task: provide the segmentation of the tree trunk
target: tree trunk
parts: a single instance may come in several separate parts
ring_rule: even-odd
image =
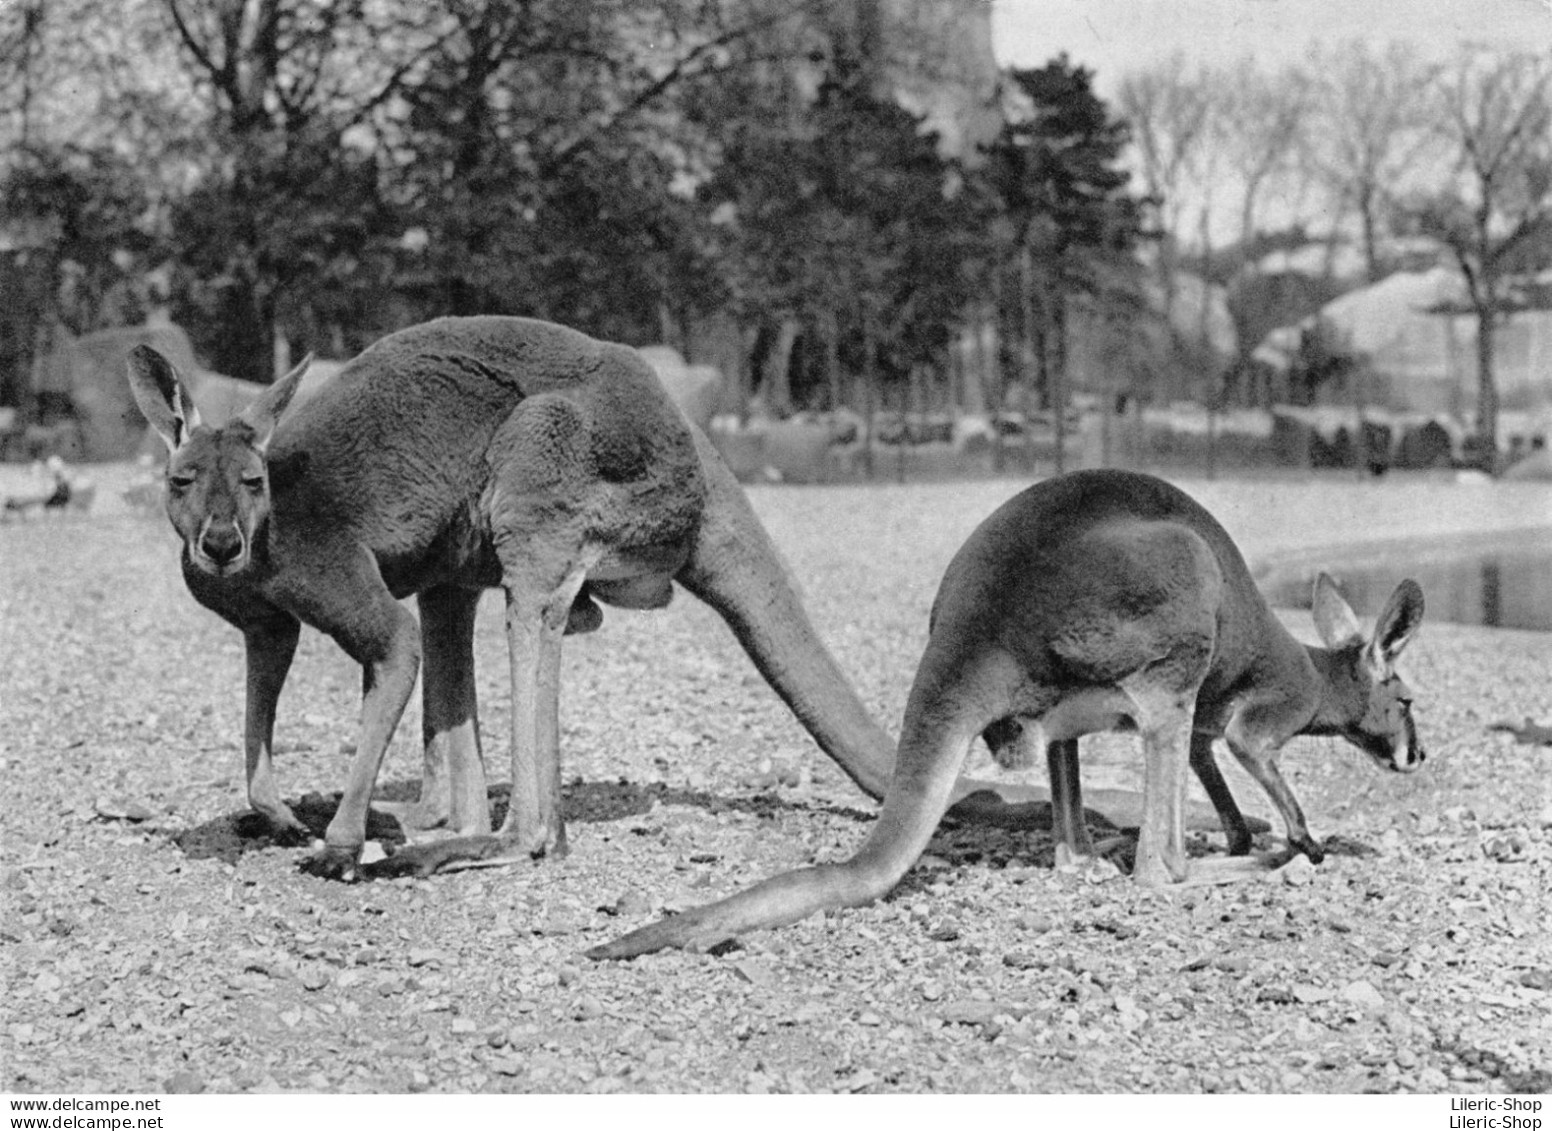
[[[1486,305],[1479,305],[1477,310],[1478,322],[1477,345],[1478,380],[1477,433],[1482,450],[1480,454],[1484,470],[1497,474],[1499,460],[1497,443],[1499,402],[1495,373],[1494,327],[1496,322],[1491,290],[1484,288],[1489,297]]]
[[[1048,407],[1050,397],[1044,336],[1035,307],[1036,301],[1032,250],[1026,244],[1021,248],[1020,265],[1020,307],[1022,323],[1021,357],[1026,368],[1023,377],[1027,389],[1037,390],[1041,401]],[[1026,471],[1032,473],[1034,469],[1033,442],[1029,402],[1026,396],[1024,412],[1023,459]]]
[[[989,319],[984,309],[978,306],[972,315],[970,349],[964,359],[961,408],[967,413],[982,417],[986,412],[985,379],[988,368],[986,344],[986,330]]]
[[[789,374],[793,348],[799,331],[799,325],[794,318],[784,316],[778,325],[774,341],[765,359],[761,374],[760,391],[769,412],[775,417],[784,418],[792,412],[792,400]]]
[[[830,410],[834,412],[846,407],[845,392],[842,382],[841,368],[839,360],[839,337],[838,318],[833,310],[826,315],[824,322],[825,341],[824,346],[827,381],[830,392]]]
[[[1066,382],[1067,353],[1066,348],[1066,319],[1065,296],[1059,293],[1053,296],[1049,306],[1050,327],[1049,342],[1051,357],[1049,371],[1052,388],[1052,410],[1054,414],[1055,472],[1059,475],[1065,472],[1066,421],[1065,413],[1068,397]]]
[[[875,342],[875,332],[872,314],[864,302],[862,310],[864,341],[862,392],[864,424],[863,435],[863,461],[866,478],[870,480],[874,477],[873,437],[875,410],[876,367],[874,358]]]
[[[216,323],[224,329],[221,336],[209,344],[208,350],[215,372],[238,379],[266,385],[274,381],[273,357],[275,329],[275,302],[263,285],[243,275],[238,275],[231,283],[221,289],[219,303],[220,315]]]

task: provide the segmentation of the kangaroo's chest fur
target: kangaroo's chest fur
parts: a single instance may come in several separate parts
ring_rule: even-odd
[[[634,351],[551,324],[518,318],[441,319],[391,335],[367,350],[281,423],[269,459],[273,509],[267,536],[274,542],[373,554],[388,588],[398,597],[438,584],[493,586],[501,581],[497,539],[540,539],[556,523],[579,531],[599,549],[595,568],[603,578],[674,569],[683,559],[701,516],[705,491],[691,429],[647,365]]]

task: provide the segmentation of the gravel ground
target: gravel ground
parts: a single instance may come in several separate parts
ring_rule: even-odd
[[[1552,1088],[1551,749],[1491,727],[1498,720],[1552,722],[1552,635],[1428,624],[1409,655],[1430,762],[1419,775],[1382,778],[1361,754],[1329,741],[1295,740],[1282,764],[1330,852],[1325,864],[1267,883],[1142,894],[1108,865],[1059,874],[1046,834],[946,827],[887,902],[751,937],[723,955],[659,954],[628,964],[589,964],[581,952],[668,909],[703,903],[780,869],[850,854],[873,812],[784,712],[714,615],[685,597],[657,615],[607,611],[604,631],[568,642],[562,696],[571,856],[530,868],[342,885],[298,873],[300,852],[243,834],[240,638],[184,592],[166,522],[130,513],[105,490],[97,513],[0,526],[0,766],[8,796],[0,831],[1,1091],[266,1091],[1545,1091]],[[756,489],[754,501],[800,577],[821,629],[881,720],[898,725],[937,578],[965,534],[1020,484],[1010,480],[933,486]],[[1185,483],[1264,565],[1296,549],[1426,534],[1472,539],[1548,521],[1548,487],[1343,482]],[[360,676],[326,639],[306,633],[281,709],[282,787],[321,831],[345,772]],[[505,652],[493,595],[477,639],[488,754],[505,765]],[[1135,749],[1115,738],[1086,753],[1086,780],[1138,781]],[[413,793],[419,752],[401,737],[383,774],[388,796]],[[1246,811],[1273,817],[1261,793],[1226,766]],[[1221,836],[1202,833],[1193,851],[1222,852]],[[399,733],[419,735],[416,705]]]

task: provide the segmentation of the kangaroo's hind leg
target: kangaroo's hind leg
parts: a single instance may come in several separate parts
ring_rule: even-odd
[[[395,815],[410,836],[427,830],[444,828],[452,836],[486,835],[491,831],[484,764],[479,736],[473,649],[473,633],[481,590],[441,585],[418,594],[422,643],[423,765],[419,799],[412,803],[378,803],[377,808]]]
[[[1188,871],[1184,840],[1184,813],[1194,690],[1184,697],[1161,691],[1142,689],[1131,692],[1140,709],[1136,720],[1142,737],[1144,760],[1144,808],[1133,878],[1140,887],[1161,888],[1186,879]]]
[[[558,712],[561,643],[589,570],[597,564],[605,548],[594,536],[609,529],[603,499],[606,491],[590,468],[586,414],[559,396],[541,395],[525,400],[497,432],[489,455],[493,477],[486,501],[505,599],[505,624],[510,664],[511,714],[511,797],[506,818],[500,830],[407,846],[383,863],[382,871],[428,874],[447,866],[491,866],[565,854],[567,846],[561,807]],[[467,808],[474,808],[473,772],[466,776]],[[455,807],[458,803],[456,779],[451,776]]]

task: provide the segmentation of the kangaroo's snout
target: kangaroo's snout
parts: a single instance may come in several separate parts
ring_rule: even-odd
[[[1410,773],[1420,769],[1426,758],[1426,752],[1418,738],[1415,724],[1409,715],[1404,718],[1401,732],[1386,743],[1383,739],[1371,751],[1382,766],[1397,773]]]
[[[210,521],[198,537],[196,557],[204,559],[219,572],[239,563],[246,549],[246,542],[241,531],[235,523],[218,524]]]

